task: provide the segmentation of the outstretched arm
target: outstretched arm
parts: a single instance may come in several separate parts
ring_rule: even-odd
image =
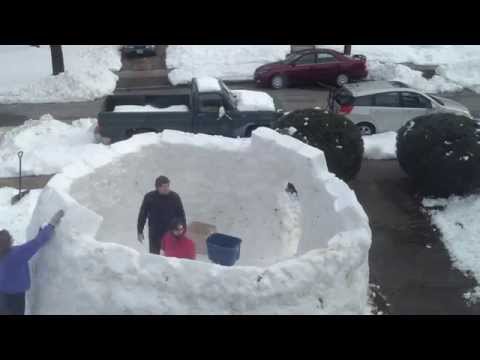
[[[48,225],[40,229],[36,237],[28,242],[20,246],[18,246],[16,254],[21,261],[27,261],[31,259],[45,243],[49,241],[53,235],[55,228],[60,222],[65,213],[63,210],[58,210],[51,219]]]
[[[18,246],[16,253],[19,259],[23,261],[27,261],[31,259],[38,251],[44,244],[50,240],[54,232],[54,226],[51,224],[49,224],[44,227],[40,229],[36,237],[24,244]]]

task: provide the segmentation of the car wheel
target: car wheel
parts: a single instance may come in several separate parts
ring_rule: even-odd
[[[339,74],[336,79],[336,83],[338,86],[342,86],[348,83],[349,79],[347,75],[345,74]]]
[[[271,87],[274,89],[281,89],[285,87],[286,87],[286,80],[284,76],[280,75],[276,75],[272,78],[271,83]]]
[[[358,123],[360,124],[356,124],[356,125],[359,129],[362,136],[368,135],[372,135],[376,133],[376,131],[375,126],[369,123]]]

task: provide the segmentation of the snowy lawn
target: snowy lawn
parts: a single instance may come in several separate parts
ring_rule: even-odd
[[[266,63],[283,60],[290,51],[290,45],[169,45],[167,48],[166,60],[167,68],[171,70],[168,75],[170,82],[174,85],[188,83],[194,77],[210,76],[226,80],[252,80],[256,68]]]
[[[429,92],[439,92],[456,91],[467,88],[480,93],[480,45],[352,45],[352,54],[362,54],[367,56],[368,66],[370,77],[377,80],[394,80],[401,81],[415,88]],[[420,65],[438,65],[437,74],[431,79],[425,79],[420,71],[415,71],[402,64],[408,62]],[[343,45],[317,45],[317,47],[325,47],[343,51]]]
[[[121,57],[118,45],[62,45],[65,65],[65,73],[52,77],[52,70],[50,50],[49,45],[43,45],[39,48],[23,45],[0,45],[0,103],[35,103],[81,101],[86,101],[101,97],[114,91],[118,77],[110,70],[119,70],[121,66]]]
[[[65,166],[76,160],[95,158],[101,156],[105,145],[94,144],[94,129],[96,125],[96,119],[84,119],[76,120],[70,125],[54,119],[49,115],[45,115],[39,120],[26,121],[24,125],[13,128],[0,135],[0,160],[2,164],[0,168],[0,177],[11,177],[18,176],[18,151],[23,151],[24,155],[22,159],[22,175],[41,175],[57,173]]]
[[[14,239],[14,245],[18,245],[23,244],[26,240],[26,230],[29,224],[35,207],[40,194],[42,190],[32,190],[19,201],[19,202],[12,206],[11,203],[11,198],[19,193],[17,189],[5,187],[6,188],[0,188],[0,229],[4,229],[8,230]]]
[[[431,216],[432,222],[441,232],[441,238],[446,247],[455,266],[463,272],[473,275],[478,283],[480,283],[480,224],[478,220],[480,213],[480,195],[471,195],[466,197],[461,197],[453,196],[447,199],[431,199],[427,198],[423,200],[423,206],[428,209]],[[477,287],[464,295],[467,300],[473,302],[480,300],[480,286]],[[442,207],[442,209],[430,209],[433,207]]]

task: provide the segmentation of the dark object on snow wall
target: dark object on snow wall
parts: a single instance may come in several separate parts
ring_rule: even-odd
[[[480,124],[464,116],[449,114],[432,114],[418,117],[407,122],[399,131],[397,135],[397,157],[401,167],[412,179],[417,189],[422,195],[444,197],[452,195],[464,195],[480,189]]]
[[[363,141],[359,130],[350,120],[343,116],[326,112],[323,110],[309,109],[299,110],[288,113],[273,124],[274,129],[284,134],[289,134],[302,141],[323,151],[325,155],[326,160],[329,171],[333,173],[342,180],[349,181],[353,179],[360,170],[364,151]]]

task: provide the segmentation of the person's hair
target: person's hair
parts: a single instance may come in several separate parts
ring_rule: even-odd
[[[170,180],[165,176],[159,176],[155,181],[155,188],[159,188],[161,186],[165,184],[169,184],[170,182]]]
[[[181,225],[185,227],[184,221],[180,218],[174,218],[170,223],[169,230],[172,231],[177,229],[179,225]]]
[[[11,236],[9,232],[6,230],[1,230],[0,233],[0,258],[7,253],[10,249],[12,244],[11,240]]]

